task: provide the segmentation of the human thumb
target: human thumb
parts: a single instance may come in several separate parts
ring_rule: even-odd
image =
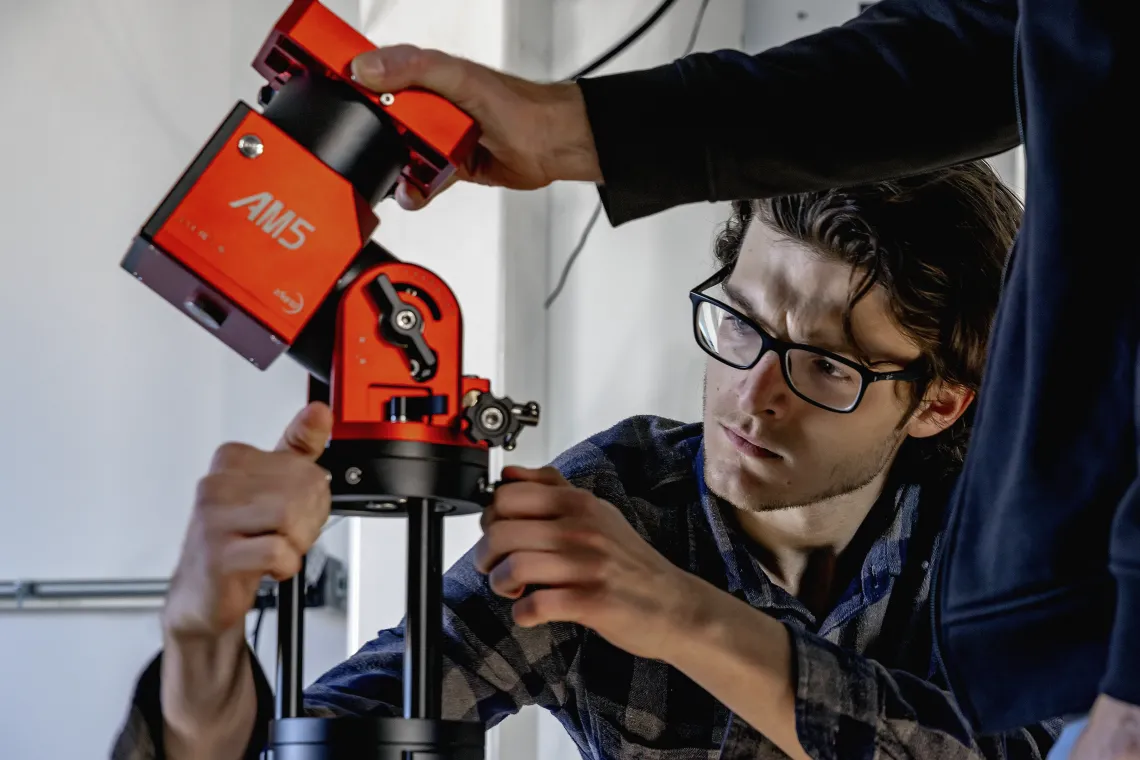
[[[465,99],[464,84],[475,64],[469,61],[449,55],[437,50],[419,48],[411,45],[402,44],[378,48],[358,55],[352,62],[352,76],[363,86],[377,92],[394,92],[415,86],[430,90],[463,108]]]
[[[326,404],[319,402],[311,402],[295,416],[286,429],[274,450],[280,452],[292,452],[316,460],[322,454],[331,435],[333,420],[331,411]]]

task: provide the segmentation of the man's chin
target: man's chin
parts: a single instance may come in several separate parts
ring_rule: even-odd
[[[775,484],[766,478],[738,466],[728,466],[712,467],[706,465],[705,472],[706,485],[710,492],[737,508],[747,511],[768,511],[786,508],[790,503],[789,494],[784,484]]]

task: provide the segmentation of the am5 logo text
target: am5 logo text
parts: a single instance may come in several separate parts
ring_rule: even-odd
[[[315,232],[315,226],[284,206],[286,205],[267,191],[229,202],[231,208],[241,208],[248,207],[248,218],[280,244],[290,250],[299,250],[306,241],[306,233]]]

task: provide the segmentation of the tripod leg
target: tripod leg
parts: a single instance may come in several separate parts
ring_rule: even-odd
[[[441,684],[442,674],[440,646],[442,619],[442,569],[443,513],[436,511],[434,500],[422,499],[418,504],[412,503],[408,507],[407,602],[404,671],[404,718],[440,719],[441,715]]]
[[[302,716],[302,689],[303,667],[302,663],[305,560],[302,556],[301,570],[295,576],[279,583],[277,604],[278,624],[278,648],[276,703],[276,720]]]

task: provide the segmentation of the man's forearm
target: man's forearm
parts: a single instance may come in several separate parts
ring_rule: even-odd
[[[239,760],[243,755],[253,731],[257,709],[257,700],[249,655],[241,629],[221,640],[205,639],[175,640],[168,638],[163,651],[161,685],[161,700],[163,709],[165,757],[171,760],[196,760],[200,758],[214,760]]]
[[[690,576],[698,587],[692,595],[697,604],[678,637],[672,640],[664,659],[699,684],[792,758],[809,758],[797,736],[791,641],[787,630],[782,623],[696,577]]]

